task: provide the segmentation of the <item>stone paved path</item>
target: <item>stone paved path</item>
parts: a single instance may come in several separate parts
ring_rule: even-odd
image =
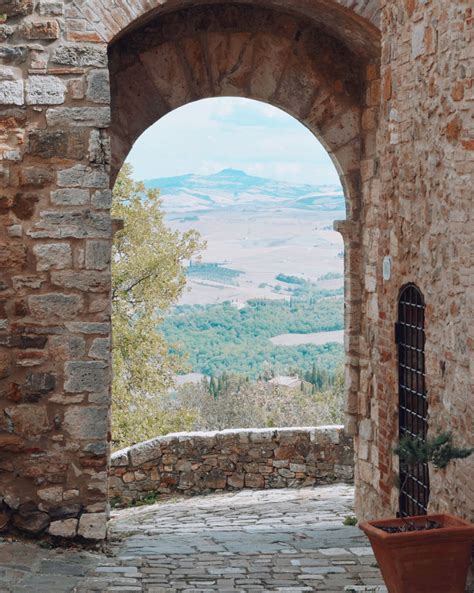
[[[0,543],[0,593],[150,593],[275,592],[298,593],[308,591],[323,591],[330,593],[349,591],[385,591],[373,556],[365,538],[357,528],[342,526],[343,517],[352,514],[352,488],[345,484],[311,489],[259,491],[243,491],[236,494],[222,494],[175,501],[116,512],[110,525],[112,556],[75,551],[46,550],[34,545]]]

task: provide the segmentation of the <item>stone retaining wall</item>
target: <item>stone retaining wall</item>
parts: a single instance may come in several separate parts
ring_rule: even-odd
[[[152,492],[167,494],[178,492],[189,495],[204,494],[213,491],[236,490],[247,488],[261,489],[310,486],[340,481],[352,482],[353,478],[353,448],[352,439],[344,435],[342,426],[324,426],[311,428],[242,429],[213,432],[178,433],[156,438],[116,452],[112,458],[109,496],[125,502],[140,499]]]

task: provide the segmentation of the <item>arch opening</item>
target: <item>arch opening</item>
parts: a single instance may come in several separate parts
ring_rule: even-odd
[[[345,218],[345,201],[337,173],[325,150],[310,131],[281,110],[256,101],[239,98],[213,98],[176,109],[144,133],[127,158],[136,180],[145,181],[144,196],[157,188],[164,217],[156,217],[157,232],[148,232],[148,211],[132,198],[124,205],[123,186],[132,187],[132,183],[124,181],[124,172],[120,175],[115,214],[125,218],[125,232],[118,235],[114,258],[113,295],[121,295],[121,285],[139,287],[140,283],[151,282],[146,294],[161,294],[170,279],[166,275],[152,288],[153,269],[141,267],[150,252],[180,258],[181,268],[175,272],[183,290],[159,312],[156,324],[172,354],[161,365],[151,364],[148,373],[175,380],[156,394],[156,401],[143,401],[160,411],[149,414],[176,419],[156,424],[141,440],[158,436],[164,431],[205,430],[341,424],[343,387],[343,242],[333,227],[334,220]],[[123,328],[131,326],[120,322],[124,308],[113,299],[115,343],[128,345],[130,340],[122,339]],[[119,363],[114,374],[118,395],[124,392],[120,372],[124,358],[115,347]],[[138,430],[129,430],[130,440],[113,436],[113,442],[126,447],[136,441]],[[185,256],[182,247],[198,231],[201,240],[189,242],[200,247]],[[126,417],[121,395],[113,401],[120,419]],[[142,212],[141,233],[134,234],[137,215],[130,208]],[[167,227],[179,236],[172,254],[165,247],[173,242]],[[254,410],[245,402],[261,398]],[[166,268],[166,261],[156,260],[156,268]],[[154,333],[141,342],[152,343],[156,338]],[[129,225],[129,242],[124,242]],[[296,396],[292,406],[290,392]],[[125,424],[113,421],[116,428]]]
[[[356,50],[306,14],[286,13],[254,5],[212,3],[161,14],[124,32],[109,45],[112,117],[111,134],[113,182],[136,139],[149,127],[176,108],[202,99],[214,97],[242,97],[268,103],[290,114],[310,130],[326,149],[337,169],[346,199],[346,220],[337,222],[334,227],[343,235],[345,249],[345,275],[346,429],[353,435],[357,433],[359,375],[360,371],[361,296],[361,220],[363,187],[362,168],[374,167],[378,106],[378,43],[375,38],[373,50],[362,52]]]

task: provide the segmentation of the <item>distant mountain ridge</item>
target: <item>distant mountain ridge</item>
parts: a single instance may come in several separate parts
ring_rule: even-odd
[[[337,185],[323,185],[295,184],[249,175],[243,171],[235,169],[224,169],[218,173],[206,176],[190,174],[172,177],[154,179],[145,181],[146,188],[159,188],[166,212],[184,212],[214,210],[219,208],[267,209],[271,207],[344,212],[345,204],[342,188]]]

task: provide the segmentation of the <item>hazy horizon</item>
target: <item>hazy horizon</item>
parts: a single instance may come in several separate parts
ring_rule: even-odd
[[[339,176],[327,152],[314,135],[302,124],[282,110],[258,101],[240,98],[213,98],[194,102],[177,109],[166,115],[142,134],[135,144],[127,159],[133,166],[135,180],[148,180],[192,174],[199,175],[212,175],[228,168],[242,170],[250,175],[290,183],[318,185],[340,185]]]

